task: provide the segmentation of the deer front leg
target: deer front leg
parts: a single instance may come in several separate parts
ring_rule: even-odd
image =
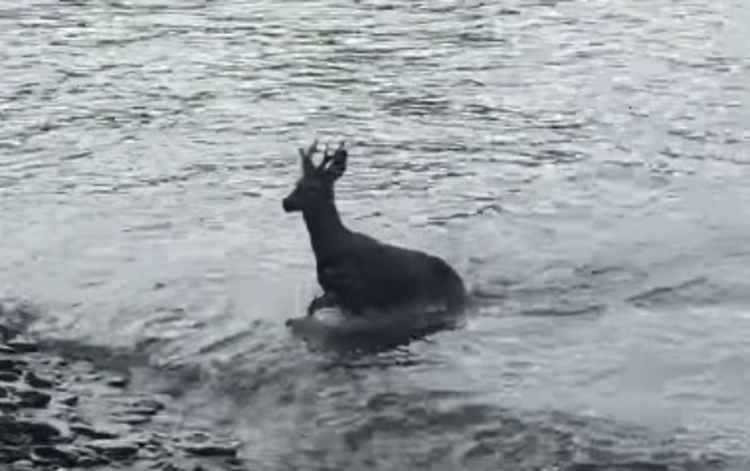
[[[307,311],[307,315],[311,316],[318,310],[329,307],[335,307],[337,304],[337,297],[333,293],[329,291],[320,296],[315,297],[308,306]]]

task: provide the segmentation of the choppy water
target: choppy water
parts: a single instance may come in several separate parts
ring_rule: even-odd
[[[750,5],[740,0],[429,2],[371,1],[85,1],[3,2],[0,8],[0,236],[0,290],[43,306],[44,317],[34,326],[39,335],[144,353],[149,363],[135,386],[170,389],[186,419],[230,433],[243,442],[242,454],[258,469],[628,469],[746,469],[750,464],[750,130]],[[313,260],[301,218],[282,213],[280,202],[298,173],[295,148],[313,138],[348,139],[352,146],[349,169],[338,190],[339,207],[349,225],[389,241],[428,250],[447,258],[466,278],[481,304],[464,329],[439,334],[400,350],[352,359],[312,352],[286,332],[283,320],[299,313],[315,291]]]

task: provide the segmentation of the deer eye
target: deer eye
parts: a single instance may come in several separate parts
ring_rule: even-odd
[[[319,186],[312,182],[304,182],[299,184],[298,185],[298,190],[304,193],[313,193],[319,190]]]

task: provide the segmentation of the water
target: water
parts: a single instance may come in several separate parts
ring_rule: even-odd
[[[129,351],[147,359],[134,387],[172,390],[175,406],[189,420],[235,436],[243,443],[242,454],[256,469],[359,469],[667,469],[748,469],[750,433],[750,245],[750,91],[749,8],[745,1],[608,1],[412,2],[315,0],[303,2],[93,1],[4,3],[0,9],[1,60],[0,125],[0,290],[33,301],[45,313],[33,328],[41,336]],[[300,314],[315,291],[313,258],[301,218],[281,212],[281,201],[298,174],[295,148],[316,137],[351,142],[350,167],[336,190],[340,208],[349,227],[443,256],[463,274],[479,305],[464,328],[379,355],[352,358],[311,351],[285,331],[284,319]]]

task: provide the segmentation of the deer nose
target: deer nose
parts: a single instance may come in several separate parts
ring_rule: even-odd
[[[292,210],[292,206],[290,202],[288,197],[283,199],[282,204],[283,209],[285,212],[289,212]]]

